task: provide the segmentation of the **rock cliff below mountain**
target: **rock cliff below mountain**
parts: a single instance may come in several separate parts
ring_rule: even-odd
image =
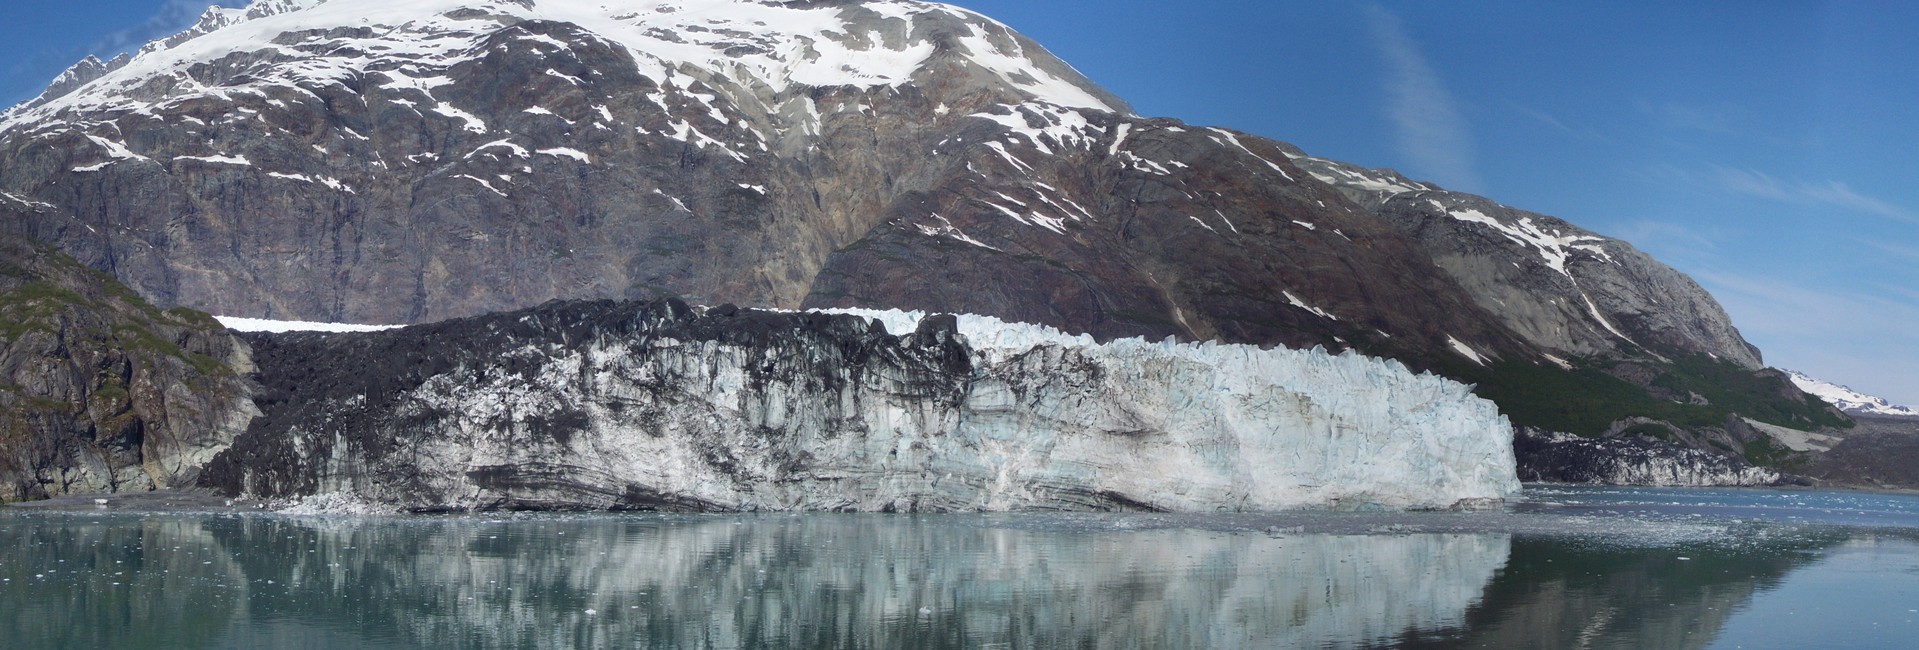
[[[0,501],[43,498],[65,494],[148,490],[192,485],[201,466],[245,428],[254,410],[235,367],[247,369],[246,348],[206,315],[183,309],[159,310],[113,280],[49,248],[11,236],[0,237]]]

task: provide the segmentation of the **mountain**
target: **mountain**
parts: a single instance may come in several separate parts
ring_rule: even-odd
[[[205,314],[179,308],[161,311],[113,280],[49,248],[10,236],[0,237],[0,502],[81,493],[136,491],[193,485],[202,466],[243,431],[256,411],[239,373],[250,371],[245,347]],[[23,205],[0,195],[0,218],[14,219]]]
[[[0,116],[0,190],[41,206],[10,226],[111,274],[151,301],[237,317],[419,324],[569,299],[680,297],[694,304],[780,308],[889,308],[979,314],[1108,339],[1137,336],[1359,351],[1471,383],[1519,424],[1586,437],[1656,437],[1745,464],[1782,462],[1770,435],[1744,422],[1813,431],[1850,424],[1770,369],[1698,284],[1619,241],[1479,197],[1325,159],[1249,134],[1143,116],[1004,24],[953,6],[916,2],[685,0],[609,4],[587,0],[263,0],[243,9],[212,8],[193,29],[111,62],[83,61],[40,96]]]
[[[1795,371],[1787,371],[1794,384],[1808,393],[1814,395],[1840,409],[1852,414],[1910,417],[1919,417],[1919,410],[1911,407],[1891,404],[1886,399],[1861,393],[1845,386],[1814,378]]]

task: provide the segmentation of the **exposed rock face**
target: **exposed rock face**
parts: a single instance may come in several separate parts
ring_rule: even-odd
[[[1690,278],[1650,258],[1627,243],[1587,231],[1555,218],[1505,206],[1487,199],[1409,180],[1390,170],[1367,169],[1333,161],[1296,155],[1296,164],[1410,236],[1478,304],[1539,349],[1560,358],[1642,356],[1647,352],[1682,351],[1710,355],[1754,370],[1763,367],[1758,350],[1741,337],[1717,302]]]
[[[1841,485],[1912,489],[1919,488],[1919,418],[1866,415],[1860,415],[1858,427],[1825,453],[1815,455],[1801,472],[1815,479]]]
[[[253,335],[264,416],[208,469],[202,483],[235,494],[414,509],[514,508],[712,510],[821,509],[922,511],[1034,509],[1211,511],[1330,507],[1442,507],[1503,498],[1514,490],[1508,423],[1464,386],[1359,355],[1123,340],[1106,344],[978,317],[883,315],[893,330],[858,316],[714,308],[701,315],[676,300],[652,303],[576,303],[374,333]]]
[[[112,280],[51,249],[10,235],[0,238],[0,501],[39,498],[72,493],[135,491],[192,485],[201,466],[245,428],[254,410],[235,367],[246,367],[246,349],[208,316],[181,309],[160,311]],[[0,204],[0,218],[10,216]]]
[[[682,296],[694,302],[784,307],[892,307],[988,314],[1109,337],[1143,335],[1355,349],[1414,361],[1451,352],[1450,340],[1496,355],[1519,356],[1524,345],[1435,268],[1409,238],[1294,167],[1274,142],[1129,115],[1128,107],[1003,25],[950,7],[906,2],[809,4],[714,1],[604,10],[597,3],[564,1],[383,3],[335,0],[212,11],[200,27],[60,92],[12,111],[0,125],[0,188],[58,207],[27,227],[159,301],[233,315],[350,322],[424,322],[564,298]],[[77,217],[94,230],[62,229]]]
[[[1514,444],[1520,480],[1532,482],[1620,485],[1681,486],[1749,486],[1778,484],[1783,479],[1779,472],[1747,463],[1737,457],[1709,452],[1696,447],[1640,438],[1591,438],[1521,427],[1515,433]]]
[[[1123,114],[1127,107],[1001,24],[951,7],[902,2],[801,4],[714,1],[608,6],[590,1],[402,3],[336,0],[257,4],[245,11],[214,9],[199,28],[155,46],[87,84],[14,109],[0,123],[1,188],[52,204],[104,231],[115,244],[93,262],[164,304],[192,304],[218,313],[328,321],[421,322],[536,304],[551,298],[680,295],[705,302],[797,306],[826,256],[883,220],[887,204],[964,162],[928,155],[937,141],[982,119],[968,116],[990,106],[1035,101]]]

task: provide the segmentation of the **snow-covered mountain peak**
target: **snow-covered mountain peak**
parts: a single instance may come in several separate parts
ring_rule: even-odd
[[[1126,106],[999,22],[953,6],[905,0],[829,3],[736,0],[675,0],[611,3],[598,0],[260,0],[243,9],[210,8],[192,29],[145,45],[133,59],[99,75],[107,67],[95,62],[85,68],[93,78],[80,87],[61,89],[8,111],[0,129],[57,116],[78,118],[97,113],[146,112],[198,97],[342,84],[351,85],[378,73],[375,83],[430,79],[461,62],[484,56],[487,37],[513,26],[535,21],[570,24],[584,35],[624,49],[642,74],[662,84],[678,72],[707,80],[723,79],[772,97],[796,87],[898,87],[928,69],[954,63],[976,80],[1001,84],[1024,98],[1066,106],[1127,113]],[[529,47],[569,48],[573,39],[531,38]]]
[[[1883,398],[1862,393],[1845,386],[1811,377],[1800,372],[1787,370],[1789,376],[1794,384],[1804,391],[1818,397],[1847,413],[1919,417],[1919,410],[1911,407],[1892,404]]]

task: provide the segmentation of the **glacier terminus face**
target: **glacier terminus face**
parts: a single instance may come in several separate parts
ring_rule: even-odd
[[[300,501],[306,509],[422,510],[537,509],[957,511],[1061,510],[1260,511],[1307,508],[1442,508],[1500,500],[1517,491],[1509,424],[1496,408],[1455,382],[1356,354],[1122,339],[1106,343],[985,317],[888,312],[826,313],[691,308],[677,301],[646,303],[575,303],[381,332],[252,335],[265,415],[210,468],[202,482],[235,494]]]

